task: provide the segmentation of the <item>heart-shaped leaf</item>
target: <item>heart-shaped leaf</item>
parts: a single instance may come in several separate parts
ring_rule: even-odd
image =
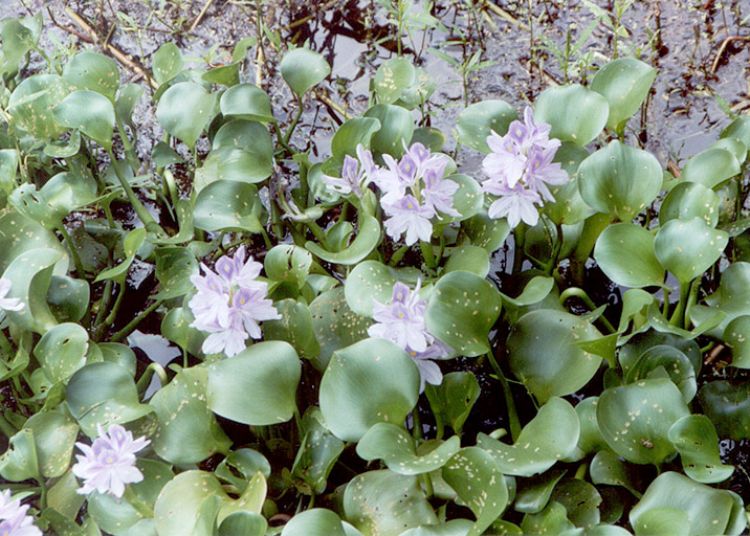
[[[12,117],[13,123],[35,137],[42,140],[55,140],[67,129],[56,121],[53,111],[57,105],[61,103],[72,88],[59,75],[45,74],[37,74],[29,77],[22,81],[12,93],[8,102],[8,109]]]
[[[230,230],[242,230],[257,234],[261,229],[260,219],[262,211],[262,206],[257,189],[253,184],[231,180],[218,180],[211,183],[200,191],[195,202],[194,223],[196,227],[207,231]]]
[[[706,150],[690,158],[686,163],[682,171],[681,180],[701,184],[708,188],[713,188],[730,178],[740,173],[740,164],[734,154],[730,151],[724,148],[714,147]]]
[[[670,220],[657,232],[654,242],[655,254],[662,266],[677,277],[681,283],[685,284],[700,276],[705,271],[720,257],[728,241],[728,233],[713,228],[700,218],[695,218],[688,220]]]
[[[722,464],[719,448],[719,439],[713,424],[709,418],[704,415],[690,415],[682,418],[673,424],[669,431],[669,438],[679,453],[685,473],[694,480],[703,483],[715,483],[724,481],[731,476],[734,470],[734,466]]]
[[[468,371],[456,371],[444,375],[443,380],[439,386],[428,384],[425,391],[435,418],[440,420],[440,424],[444,423],[449,424],[456,434],[460,435],[462,428],[481,393],[481,389],[475,375]]]
[[[161,96],[157,105],[156,116],[162,127],[171,135],[179,139],[191,148],[194,146],[204,129],[216,113],[216,97],[208,92],[202,85],[188,81],[177,83],[169,87]]]
[[[252,84],[245,83],[236,85],[227,89],[222,95],[220,99],[220,110],[223,115],[229,117],[234,117],[262,122],[266,123],[275,121],[271,108],[270,100],[268,96],[263,90]]]
[[[619,58],[608,63],[600,68],[591,83],[591,89],[603,95],[609,104],[609,115],[606,127],[619,131],[623,129],[625,124],[636,112],[647,96],[657,73],[656,69],[637,59],[630,57],[628,58]]]
[[[637,288],[649,286],[661,286],[664,280],[664,270],[656,256],[654,249],[654,235],[639,225],[628,223],[619,223],[607,227],[598,238],[594,251],[594,258],[602,270],[611,280],[620,285]]]
[[[213,137],[212,150],[200,171],[205,175],[211,175],[207,180],[201,180],[200,191],[213,181],[226,180],[251,183],[257,183],[262,181],[270,175],[273,169],[273,144],[266,127],[257,122],[244,119],[235,119],[223,125]]]
[[[86,364],[86,356],[89,345],[89,337],[85,329],[76,323],[64,323],[53,327],[44,334],[34,349],[34,354],[50,380],[54,382],[65,381],[74,373]]]
[[[99,93],[87,90],[78,90],[68,95],[53,111],[55,119],[63,126],[79,130],[84,134],[108,149],[112,146],[112,138],[115,121],[115,111],[111,101]]]
[[[280,64],[281,75],[295,94],[300,97],[304,94],[311,88],[321,82],[330,74],[331,70],[329,65],[321,54],[306,48],[296,48],[286,53],[283,58]]]
[[[662,226],[672,219],[688,220],[694,218],[700,218],[713,228],[718,224],[720,199],[714,191],[697,182],[681,182],[671,190],[662,203],[659,214],[659,221]]]
[[[706,383],[700,390],[698,396],[704,412],[714,425],[720,437],[738,440],[745,439],[750,439],[750,384],[745,383],[735,384],[723,380]]]
[[[339,127],[333,136],[331,143],[331,152],[335,160],[343,162],[345,155],[356,156],[356,147],[360,144],[369,148],[372,136],[380,129],[380,123],[378,119],[367,117],[357,117],[348,120]]]
[[[551,125],[550,137],[584,146],[593,140],[602,130],[607,122],[609,111],[608,101],[598,93],[585,88],[577,83],[573,85],[548,88],[537,97],[534,106],[534,116],[538,121],[542,121]]]
[[[120,84],[120,76],[117,64],[114,60],[102,54],[89,50],[85,50],[72,57],[65,65],[63,72],[63,78],[77,89],[96,92],[106,97],[113,102]]]
[[[372,107],[365,113],[365,117],[377,119],[381,125],[380,129],[373,133],[370,143],[371,150],[378,154],[389,154],[395,157],[400,157],[404,150],[404,145],[409,145],[414,129],[414,122],[410,112],[402,107],[389,104],[379,104]]]
[[[405,352],[394,344],[383,339],[366,339],[334,353],[322,378],[320,389],[320,406],[327,426],[336,436],[345,441],[358,441],[374,424],[381,422],[402,423],[416,403],[419,389],[419,374],[415,364]]]
[[[333,511],[322,508],[314,508],[302,512],[294,516],[284,527],[281,536],[348,536],[340,518]]]
[[[505,135],[511,122],[517,118],[517,113],[513,107],[503,100],[485,100],[468,106],[458,115],[456,126],[458,134],[458,142],[484,153],[490,153],[486,140],[493,131],[500,135]]]

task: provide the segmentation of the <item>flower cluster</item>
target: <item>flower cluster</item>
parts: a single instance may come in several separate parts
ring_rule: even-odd
[[[483,167],[489,178],[483,182],[483,191],[497,197],[488,210],[489,217],[496,219],[506,218],[510,227],[514,228],[522,221],[532,226],[537,224],[539,216],[537,206],[543,205],[544,200],[555,201],[547,185],[560,185],[568,181],[568,176],[559,163],[553,163],[553,159],[560,145],[560,140],[549,138],[550,126],[544,123],[538,123],[534,120],[532,108],[527,107],[524,112],[524,121],[513,120],[506,135],[501,136],[494,132],[486,140],[492,152],[484,158]]]
[[[448,358],[451,353],[451,349],[428,332],[426,328],[424,315],[427,303],[418,296],[419,286],[412,292],[406,284],[399,282],[394,285],[391,303],[383,304],[375,301],[373,315],[376,322],[367,331],[370,336],[390,340],[403,349],[412,357],[420,372],[420,392],[424,391],[425,383],[439,385],[442,381],[443,375],[438,365],[431,360]]]
[[[405,153],[399,161],[386,154],[382,156],[386,167],[376,166],[371,153],[360,145],[356,148],[358,159],[346,155],[342,169],[342,178],[324,177],[324,181],[331,190],[344,195],[352,194],[361,195],[363,189],[372,182],[382,191],[381,204],[387,218],[384,223],[386,232],[393,240],[400,240],[404,234],[406,245],[411,246],[419,240],[430,241],[433,230],[433,219],[442,215],[455,217],[459,216],[453,205],[453,197],[459,187],[457,183],[445,179],[445,173],[450,160],[446,155],[437,153],[433,154],[420,142],[405,148]]]
[[[28,505],[22,505],[19,499],[12,499],[10,490],[5,490],[0,493],[0,535],[5,536],[42,536],[42,531],[33,524],[33,518],[27,514],[29,507]]]
[[[198,291],[190,301],[189,306],[195,318],[191,326],[210,334],[203,343],[202,350],[207,354],[224,352],[230,358],[245,349],[247,338],[260,339],[262,335],[259,322],[281,318],[270,299],[266,298],[268,289],[267,284],[257,280],[263,266],[249,257],[245,262],[245,250],[243,245],[236,252],[234,257],[224,256],[216,264],[216,273],[201,263],[202,275],[195,274],[190,278]]]
[[[94,491],[109,494],[118,498],[122,498],[127,484],[143,481],[143,475],[135,465],[136,459],[135,453],[143,449],[149,444],[149,440],[142,437],[134,439],[132,434],[120,425],[112,424],[106,433],[99,427],[99,436],[90,446],[80,442],[75,445],[82,451],[83,455],[76,455],[77,462],[72,468],[73,473],[84,481],[83,486],[77,490],[79,494],[89,494]]]

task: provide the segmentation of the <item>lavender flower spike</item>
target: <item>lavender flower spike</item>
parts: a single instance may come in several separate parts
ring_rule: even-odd
[[[0,495],[0,535],[5,536],[42,536],[41,530],[35,526],[33,517],[27,514],[29,507],[28,505],[22,505],[19,499],[14,500],[12,499],[10,490],[4,490]]]
[[[435,211],[430,206],[422,205],[411,195],[406,195],[399,200],[391,204],[384,205],[385,212],[389,217],[384,223],[386,232],[393,240],[398,240],[406,232],[405,242],[408,247],[420,240],[427,242],[431,240],[433,226],[430,220],[435,216]]]
[[[191,326],[210,334],[203,342],[202,349],[205,354],[223,353],[229,357],[236,355],[246,348],[247,338],[260,339],[262,335],[259,323],[266,320],[279,319],[280,317],[271,300],[266,298],[269,285],[257,279],[263,266],[251,258],[245,259],[245,247],[239,247],[234,257],[224,256],[216,264],[217,274],[204,265],[200,265],[203,275],[194,275],[190,278],[198,291],[190,301],[189,306],[195,318]]]
[[[134,440],[132,434],[120,425],[112,424],[106,433],[99,426],[99,436],[90,446],[83,443],[75,443],[84,454],[76,456],[78,462],[72,468],[73,473],[78,477],[84,480],[83,486],[78,490],[78,494],[89,494],[94,491],[109,494],[118,498],[122,498],[127,484],[143,481],[143,475],[135,465],[136,459],[135,453],[146,447],[150,442],[143,437]]]
[[[3,276],[0,280],[0,310],[9,311],[19,311],[24,308],[24,304],[19,299],[6,297],[11,289],[11,281]]]
[[[438,385],[442,382],[442,373],[438,365],[431,360],[447,358],[451,353],[451,349],[429,333],[426,328],[424,315],[427,305],[426,301],[419,298],[419,284],[413,292],[403,283],[397,282],[393,289],[391,302],[387,305],[375,302],[374,307],[373,317],[376,322],[368,330],[368,334],[372,337],[381,338],[392,341],[407,352],[415,363],[420,373],[420,392],[423,392],[426,383]]]
[[[323,180],[329,190],[342,195],[349,195],[353,193],[358,196],[362,196],[362,190],[374,177],[377,173],[378,169],[374,162],[371,152],[359,144],[356,149],[357,158],[347,155],[345,155],[340,178],[324,175]]]

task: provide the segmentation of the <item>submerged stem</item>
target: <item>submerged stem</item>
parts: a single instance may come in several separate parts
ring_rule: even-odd
[[[501,384],[508,414],[511,436],[514,442],[517,440],[521,432],[521,427],[515,404],[509,384],[494,356],[491,351],[486,354],[486,355],[497,377]]]

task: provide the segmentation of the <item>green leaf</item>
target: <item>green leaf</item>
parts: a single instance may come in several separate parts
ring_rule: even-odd
[[[311,241],[306,242],[305,248],[324,261],[336,264],[345,265],[354,265],[364,259],[373,251],[380,241],[381,237],[381,229],[378,220],[372,216],[366,215],[360,218],[360,225],[357,235],[353,241],[341,251],[333,252],[324,249],[316,243]]]
[[[158,48],[152,57],[152,64],[153,78],[160,86],[174,77],[185,68],[181,52],[174,42],[166,42]]]
[[[135,107],[142,97],[145,91],[142,85],[131,83],[120,87],[115,105],[115,114],[117,119],[125,124],[128,124],[131,128],[136,129],[133,120],[133,115]]]
[[[273,303],[282,319],[265,321],[263,325],[264,340],[272,340],[285,341],[292,345],[299,354],[308,359],[313,359],[320,353],[320,347],[315,337],[313,326],[313,319],[307,304],[293,299],[285,299]]]
[[[89,90],[100,94],[108,98],[111,102],[115,102],[115,96],[120,84],[120,76],[117,64],[114,60],[102,54],[90,50],[86,50],[77,54],[67,61],[63,70],[63,79],[79,90]]]
[[[660,464],[674,453],[675,449],[668,437],[669,428],[679,419],[690,413],[679,390],[669,379],[657,378],[603,390],[597,406],[597,419],[601,433],[611,449],[626,460],[639,464]]]
[[[456,126],[458,134],[458,142],[484,153],[490,153],[486,140],[493,131],[501,136],[505,135],[511,122],[517,118],[516,110],[503,100],[485,100],[468,106],[458,115]]]
[[[9,438],[9,447],[0,458],[0,475],[5,481],[18,482],[40,476],[40,471],[33,430],[28,429],[23,429]]]
[[[207,395],[209,408],[218,415],[240,423],[254,425],[267,425],[285,422],[291,419],[296,407],[296,390],[300,379],[301,367],[297,353],[288,343],[279,341],[270,341],[255,344],[230,359],[224,359],[209,366]]]
[[[475,375],[468,371],[455,371],[445,375],[440,385],[427,384],[425,391],[434,415],[451,426],[455,433],[460,435],[464,424],[481,393],[481,389]]]
[[[411,113],[402,107],[388,104],[379,104],[372,107],[365,113],[365,117],[377,119],[382,127],[372,135],[370,143],[371,150],[378,154],[389,154],[397,158],[403,154],[405,144],[409,145],[414,129],[414,122]]]
[[[41,475],[50,478],[60,477],[68,470],[78,432],[78,426],[71,418],[61,411],[44,411],[34,415],[25,422],[21,433],[30,431],[34,445],[33,452],[37,459]],[[15,441],[11,438],[11,442],[21,447],[25,440],[20,438]],[[4,461],[0,461],[1,467]],[[33,473],[31,477],[37,477]],[[20,455],[21,451],[15,454]]]
[[[466,536],[480,536],[504,510],[507,505],[509,496],[505,478],[490,454],[477,447],[468,447],[461,450],[450,459],[442,470],[442,475],[445,480],[456,492],[459,499],[470,508],[476,517],[476,521]]]
[[[518,481],[519,487],[514,500],[514,509],[519,512],[532,514],[541,512],[545,508],[549,501],[555,487],[560,480],[566,473],[562,469],[551,470],[530,478]]]
[[[745,369],[750,368],[750,339],[747,334],[750,334],[750,315],[743,315],[737,317],[727,324],[723,334],[723,339],[732,351],[732,357],[731,366]]]
[[[389,341],[381,339],[366,339],[350,346],[334,352],[320,384],[320,406],[327,426],[336,436],[345,441],[358,441],[375,424],[381,422],[402,423],[416,404],[419,388],[419,375],[416,365],[404,351]]]
[[[566,312],[547,309],[542,309],[528,312],[512,327],[507,343],[510,367],[514,374],[541,403],[552,397],[566,395],[576,392],[588,383],[596,373],[602,358],[582,348],[578,343],[598,339],[602,335],[586,318],[573,315]],[[554,360],[548,357],[555,356]]]
[[[282,283],[288,283],[300,290],[305,285],[307,276],[312,265],[312,257],[310,253],[304,249],[294,245],[282,244],[278,244],[269,250],[264,259],[264,268],[267,276],[270,280]]]
[[[587,482],[581,479],[571,478],[562,481],[559,485],[555,487],[551,500],[562,504],[566,510],[566,517],[578,527],[589,528],[599,524],[600,520],[599,506],[602,502],[602,497],[594,486]]]
[[[713,424],[709,418],[704,415],[689,415],[675,422],[669,430],[668,438],[680,454],[683,468],[686,474],[696,481],[703,483],[716,483],[721,482],[729,478],[734,470],[734,466],[722,464],[719,447],[719,439]]]
[[[40,248],[27,250],[15,257],[2,276],[10,281],[11,287],[7,297],[20,299],[24,306],[20,311],[5,311],[10,321],[25,329],[44,334],[57,323],[46,300],[47,293],[50,286],[51,278],[56,266],[63,258],[63,254],[55,249]]]
[[[580,433],[580,424],[575,410],[567,401],[554,397],[542,406],[534,418],[522,430],[514,445],[508,445],[482,433],[478,435],[477,446],[491,453],[503,474],[528,477],[543,472],[553,466],[557,461],[570,455],[575,451]]]
[[[154,298],[160,300],[165,300],[183,296],[191,292],[195,287],[189,278],[193,275],[198,273],[198,263],[193,252],[189,248],[176,246],[168,246],[155,249],[154,253],[156,264],[156,277],[159,282],[159,291]]]
[[[664,270],[656,256],[654,249],[654,235],[639,225],[628,223],[619,223],[607,227],[597,239],[594,251],[594,258],[604,273],[614,282],[619,285],[636,288],[651,286],[662,286],[664,279]]]
[[[514,307],[521,308],[536,304],[545,299],[552,292],[555,287],[555,282],[554,278],[545,276],[534,276],[526,284],[521,294],[514,298],[501,293],[502,298],[504,302]]]
[[[365,535],[398,536],[408,529],[420,526],[437,524],[438,519],[418,485],[417,477],[400,475],[387,470],[360,473],[348,483],[344,492],[343,507],[345,518]]]
[[[553,501],[548,504],[542,512],[535,514],[526,514],[523,519],[521,526],[524,534],[554,534],[558,535],[562,534],[567,530],[575,527],[568,519],[565,507],[560,503]]]
[[[330,510],[319,508],[314,508],[302,512],[294,516],[284,527],[281,536],[347,536],[340,518]]]
[[[280,70],[283,78],[295,94],[299,97],[303,95],[310,89],[321,82],[330,74],[331,70],[330,66],[321,54],[306,48],[297,48],[287,52],[281,61],[280,66]]]
[[[750,116],[746,115],[740,115],[733,120],[721,133],[720,137],[723,139],[736,139],[742,141],[746,147],[750,147]]]
[[[481,211],[484,203],[484,195],[478,182],[469,176],[461,174],[454,174],[445,178],[459,185],[459,189],[454,193],[453,200],[453,207],[459,214],[459,216],[444,216],[440,218],[447,222],[456,222],[463,221],[476,215]]]
[[[740,173],[741,169],[740,164],[732,152],[723,148],[710,148],[690,158],[682,169],[681,180],[687,182],[692,182],[700,184],[708,188],[713,188],[730,178]]]
[[[262,227],[260,221],[262,206],[257,189],[253,184],[231,180],[218,180],[211,183],[200,191],[195,202],[194,223],[196,227],[208,231],[231,230],[243,230],[252,233],[259,233]]]
[[[428,331],[459,353],[470,357],[489,352],[488,334],[500,314],[502,300],[496,288],[484,279],[472,273],[461,271],[448,273],[439,279],[432,291],[425,314],[425,320]]]
[[[552,87],[542,92],[537,98],[534,104],[534,115],[536,120],[545,122],[551,125],[550,137],[584,146],[596,138],[607,123],[609,112],[609,106],[607,100],[596,92],[585,88],[578,84],[568,86]]]
[[[476,214],[462,223],[462,231],[466,234],[473,244],[484,248],[491,253],[495,251],[501,247],[510,233],[510,228],[505,219],[491,219],[483,210]]]
[[[66,390],[66,402],[71,414],[79,423],[83,432],[90,437],[98,437],[98,425],[107,428],[111,424],[121,424],[134,421],[153,411],[150,406],[139,403],[138,393],[133,379],[125,368],[111,362],[100,362],[86,365],[74,374],[69,381]]]
[[[206,395],[208,380],[208,371],[201,367],[184,368],[165,386],[155,393],[150,402],[156,415],[158,426],[153,438],[152,445],[158,456],[164,460],[174,464],[183,465],[200,462],[217,452],[226,452],[232,443],[220,427],[208,406]]]
[[[18,213],[10,212],[0,217],[0,271],[5,271],[13,261],[23,253],[37,248],[51,250],[58,252],[59,259],[54,269],[54,274],[61,275],[67,273],[68,263],[68,256],[66,251],[52,232],[44,228],[37,222]]]
[[[260,473],[266,478],[270,477],[272,469],[270,464],[265,456],[252,449],[246,448],[239,448],[230,452],[219,465],[215,471],[216,476],[232,485],[242,492],[245,491],[256,473]]]
[[[673,472],[665,472],[658,476],[649,486],[642,498],[630,512],[629,519],[632,526],[636,527],[636,534],[664,534],[664,532],[647,532],[645,520],[649,521],[648,525],[664,522],[670,533],[679,526],[689,529],[689,532],[678,532],[687,536],[695,536],[709,534],[737,535],[741,534],[747,523],[741,497],[731,491],[715,489],[693,481],[683,475]],[[687,523],[674,524],[675,516],[674,511],[682,512],[687,519]]]
[[[458,436],[454,436],[442,443],[433,450],[422,456],[418,455],[413,440],[410,435],[403,427],[385,422],[381,422],[372,426],[359,441],[356,450],[358,455],[364,460],[371,461],[379,459],[383,460],[388,468],[395,473],[407,475],[414,475],[432,472],[443,467],[448,460],[460,449],[460,440]]]
[[[697,391],[696,376],[697,372],[690,360],[680,349],[666,345],[655,345],[643,352],[636,361],[629,366],[624,378],[626,383],[633,383],[643,379],[654,377],[668,377],[679,388],[686,403],[690,402],[694,397]]]
[[[410,283],[415,279],[414,274],[404,270],[399,270],[385,265],[378,261],[366,260],[356,265],[347,278],[344,287],[347,303],[353,312],[363,316],[372,317],[374,303],[388,304],[392,298],[393,287],[397,281],[402,280]]]
[[[136,254],[146,239],[147,234],[145,228],[135,228],[127,234],[123,241],[123,248],[126,258],[119,264],[112,268],[100,272],[95,279],[94,282],[110,279],[120,282],[124,281],[130,266],[135,259]]]
[[[228,180],[251,183],[259,183],[271,175],[273,168],[273,144],[266,127],[257,122],[244,119],[235,119],[223,125],[213,138],[212,149],[201,170],[207,170],[211,175],[209,182],[221,180]],[[204,182],[199,189],[205,188]]]
[[[86,356],[89,345],[89,337],[85,329],[76,323],[64,323],[53,327],[45,333],[34,348],[34,355],[41,365],[46,375],[52,382],[65,381],[86,364]]]
[[[222,95],[220,99],[220,109],[222,114],[227,117],[233,117],[266,123],[275,121],[271,107],[270,98],[263,90],[252,84],[246,83],[236,85],[227,89]]]
[[[372,323],[371,319],[357,314],[350,309],[345,297],[344,287],[336,287],[321,294],[310,304],[310,308],[315,336],[320,345],[320,352],[318,360],[314,364],[320,370],[325,370],[334,351],[351,345],[368,337],[367,330]]]
[[[730,438],[735,440],[750,439],[750,384],[746,383],[735,384],[722,380],[708,382],[700,388],[698,396],[703,411],[714,425],[720,437],[725,438]]]
[[[303,437],[292,467],[292,476],[301,480],[308,486],[310,495],[324,493],[327,486],[327,480],[330,473],[344,449],[346,444],[337,438],[326,428],[319,408],[311,407],[305,414],[302,420]]]
[[[712,190],[698,183],[692,182],[680,182],[671,190],[662,203],[659,214],[659,221],[662,226],[671,220],[677,219],[686,220],[694,218],[700,218],[713,228],[718,224],[720,200],[718,195]]]
[[[70,94],[58,105],[53,110],[54,117],[60,124],[70,128],[77,129],[107,149],[111,148],[113,131],[115,123],[115,111],[111,101],[99,93],[87,90],[79,90]]]
[[[654,242],[656,256],[663,267],[676,276],[682,284],[686,284],[703,274],[721,255],[728,242],[728,236],[726,232],[714,229],[702,219],[698,218],[687,220],[670,220],[657,232]]]
[[[356,156],[356,147],[361,144],[366,148],[370,146],[372,136],[380,129],[380,120],[368,117],[356,117],[347,120],[336,130],[331,141],[331,151],[333,158],[337,161],[343,161],[345,155]]]
[[[28,24],[24,24],[28,19],[23,19],[5,18],[1,21],[0,28],[0,41],[3,45],[3,55],[0,61],[0,75],[12,74],[18,69],[21,62],[30,50],[34,48],[38,42],[39,37],[39,33],[32,30]]]
[[[416,83],[416,76],[417,72],[412,62],[408,59],[404,57],[395,57],[384,62],[379,66],[373,79],[373,86],[378,98],[378,102],[385,104],[392,104],[399,99],[402,93]]]
[[[45,74],[37,74],[29,77],[22,81],[12,93],[8,102],[8,109],[12,118],[12,124],[27,132],[38,139],[45,140],[55,140],[67,129],[56,121],[53,111],[57,105],[61,103],[71,90],[70,86],[59,75]]]
[[[179,139],[192,149],[206,126],[214,116],[216,111],[216,96],[210,93],[202,86],[194,82],[180,82],[171,86],[162,94],[157,106],[156,115],[158,121],[169,134]]]
[[[609,103],[609,117],[607,121],[607,127],[616,130],[622,130],[625,124],[636,112],[647,96],[657,73],[656,69],[634,58],[620,58],[606,64],[600,68],[591,83],[591,89],[603,95]]]
[[[639,468],[627,462],[622,461],[618,455],[614,453],[605,446],[599,450],[591,461],[589,469],[592,482],[597,485],[620,486],[625,488],[639,498],[640,494],[635,483],[639,472]]]
[[[583,161],[579,167],[578,183],[582,198],[586,203],[599,212],[608,214],[626,223],[642,210],[652,203],[661,189],[662,181],[662,170],[656,158],[648,152],[625,145],[618,141],[612,141],[605,147],[597,151]]]

